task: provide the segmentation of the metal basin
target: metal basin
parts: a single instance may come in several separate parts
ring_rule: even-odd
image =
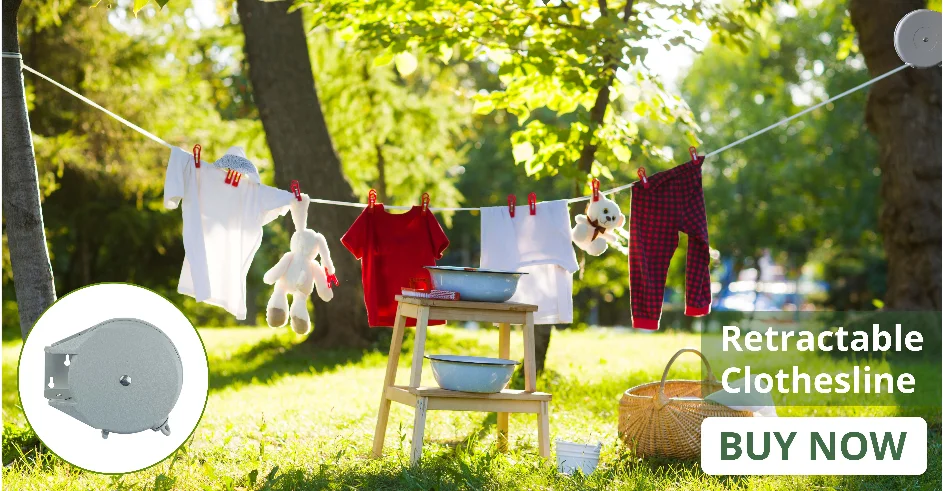
[[[521,275],[528,273],[445,266],[428,266],[434,288],[458,292],[462,301],[501,302],[506,302],[514,295]]]
[[[439,386],[444,389],[467,392],[482,393],[498,393],[506,387],[518,362],[511,360],[484,357],[449,355],[427,355],[426,358],[430,359],[434,376]]]

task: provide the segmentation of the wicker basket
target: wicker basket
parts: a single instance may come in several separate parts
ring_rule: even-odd
[[[701,424],[705,418],[714,416],[733,417],[753,417],[753,412],[735,410],[720,404],[703,400],[704,396],[722,389],[722,385],[715,378],[707,360],[697,349],[687,348],[678,351],[668,362],[660,382],[653,382],[634,387],[626,391],[620,401],[619,436],[640,457],[664,457],[682,459],[692,459],[700,456]],[[692,352],[701,357],[707,369],[707,378],[703,381],[681,380],[667,380],[668,373],[674,361],[684,352]]]

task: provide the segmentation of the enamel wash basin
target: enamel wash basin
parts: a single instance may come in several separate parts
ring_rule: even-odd
[[[460,300],[469,301],[494,302],[498,303],[507,301],[515,294],[520,276],[527,273],[470,268],[442,266],[428,266],[434,289],[453,291],[460,294]]]
[[[470,356],[446,355],[426,355],[430,361],[434,376],[439,386],[444,389],[458,391],[480,393],[498,393],[506,387],[518,362],[504,359]]]

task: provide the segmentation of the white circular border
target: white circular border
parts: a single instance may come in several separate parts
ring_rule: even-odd
[[[91,285],[72,292],[61,298],[42,314],[25,341],[18,364],[18,380],[20,400],[28,421],[42,442],[59,457],[73,465],[90,471],[102,473],[127,473],[147,468],[169,457],[190,436],[200,419],[206,404],[208,389],[208,365],[204,346],[198,334],[186,316],[170,302],[153,291],[130,284],[111,283]],[[159,432],[147,431],[131,434],[111,434],[104,440],[99,431],[50,406],[44,395],[45,363],[44,347],[112,318],[137,318],[157,326],[172,340],[180,356],[183,367],[183,384],[180,396],[169,416],[170,435],[166,436]]]

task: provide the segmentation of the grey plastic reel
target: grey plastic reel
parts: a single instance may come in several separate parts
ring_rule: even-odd
[[[183,379],[182,361],[174,345],[165,333],[153,325],[137,319],[126,318],[109,320],[53,344],[45,348],[45,396],[51,406],[92,427],[101,430],[103,439],[110,433],[129,434],[151,429],[170,435],[168,418],[180,395]]]
[[[943,23],[943,15],[939,12],[924,9],[910,12],[900,20],[895,30],[895,49],[901,60],[913,67],[920,68],[927,68],[939,65],[943,62]]]

